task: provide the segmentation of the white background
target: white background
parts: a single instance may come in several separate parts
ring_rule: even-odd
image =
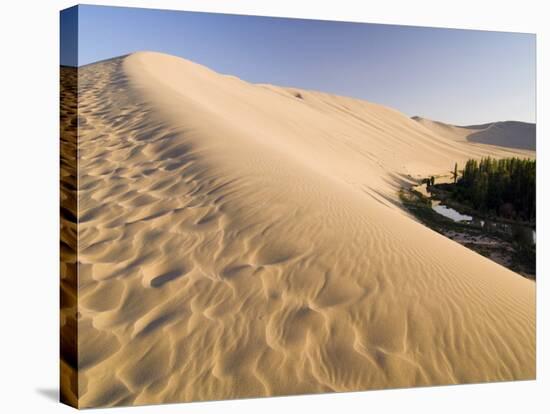
[[[57,403],[58,359],[58,107],[58,11],[75,3],[60,0],[12,1],[1,2],[0,28],[0,293],[0,411],[7,413],[32,413],[71,412],[70,408]],[[274,413],[295,411],[342,412],[503,413],[550,412],[550,370],[544,347],[548,352],[548,285],[545,280],[548,263],[548,216],[540,213],[548,210],[548,168],[542,168],[548,161],[547,127],[548,115],[542,99],[550,96],[544,74],[550,74],[548,12],[544,10],[545,1],[432,0],[324,1],[183,0],[104,1],[105,4],[293,17],[530,32],[537,32],[538,86],[537,102],[538,214],[537,242],[538,246],[538,293],[537,381],[333,394],[115,409],[109,409],[109,413],[125,412],[138,413],[214,413],[222,410],[226,413]]]

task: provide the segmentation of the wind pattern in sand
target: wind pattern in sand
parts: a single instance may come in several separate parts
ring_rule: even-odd
[[[444,135],[392,109],[364,101],[321,93],[248,83],[179,58],[151,52],[143,52],[78,68],[78,246],[77,250],[78,290],[78,345],[76,398],[80,407],[128,405],[493,381],[535,378],[535,284],[421,225],[400,208],[396,191],[404,180],[448,169],[454,162],[474,157],[534,156],[534,151],[487,145]]]

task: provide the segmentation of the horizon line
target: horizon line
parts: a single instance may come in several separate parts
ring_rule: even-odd
[[[392,106],[374,101],[354,96],[338,94],[315,89],[308,89],[298,86],[273,84],[272,82],[271,85],[289,89],[293,88],[313,92],[324,93],[335,96],[339,96],[347,98],[355,99],[366,102],[373,103],[387,107],[397,111],[405,115],[411,119],[420,118],[435,122],[441,123],[446,125],[464,128],[470,128],[499,123],[512,122],[516,122],[525,124],[536,125],[536,120],[533,122],[514,119],[491,120],[486,122],[470,124],[458,124],[439,120],[417,114],[410,116],[403,111]],[[225,75],[234,76],[243,81],[253,85],[265,85],[270,83],[256,83],[245,80],[238,76],[233,74],[221,73],[201,63],[186,58],[182,56],[151,50],[137,50],[123,54],[76,66],[63,64],[60,63],[60,67],[77,69],[117,59],[125,58],[133,54],[146,52],[162,54],[175,57],[189,61],[207,68],[216,73],[223,76]]]

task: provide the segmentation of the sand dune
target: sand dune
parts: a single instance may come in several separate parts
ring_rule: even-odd
[[[78,197],[79,345],[79,405],[83,407],[215,399],[535,378],[535,284],[420,225],[399,208],[396,190],[409,178],[446,171],[468,157],[521,155],[534,156],[534,152],[513,150],[448,138],[392,109],[364,101],[315,92],[246,83],[182,59],[151,52],[142,52],[79,69],[79,188]]]
[[[474,142],[479,143],[519,149],[535,151],[536,147],[536,125],[531,123],[512,121],[494,122],[480,125],[462,126],[456,126],[415,116],[413,119],[434,132],[439,135],[453,140]]]
[[[77,164],[76,160],[77,148],[77,110],[78,98],[77,93],[78,73],[76,68],[61,67],[60,72],[61,99],[60,114],[60,211],[60,356],[60,378],[63,401],[74,406],[78,404],[78,378],[77,374],[78,360],[77,337],[76,333],[78,325],[76,316],[78,311],[77,294],[78,277],[77,272],[77,256],[76,247],[78,238],[77,225]]]

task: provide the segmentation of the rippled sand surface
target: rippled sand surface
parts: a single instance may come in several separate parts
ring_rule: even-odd
[[[78,329],[77,376],[72,386],[80,407],[142,404],[523,379],[535,378],[535,284],[418,224],[398,207],[397,189],[411,177],[447,171],[455,162],[482,156],[534,155],[534,153],[445,138],[393,109],[363,101],[315,92],[248,83],[179,58],[151,52],[141,52],[79,69],[78,146],[78,245],[76,251],[78,275]],[[76,236],[68,215],[64,237]]]

